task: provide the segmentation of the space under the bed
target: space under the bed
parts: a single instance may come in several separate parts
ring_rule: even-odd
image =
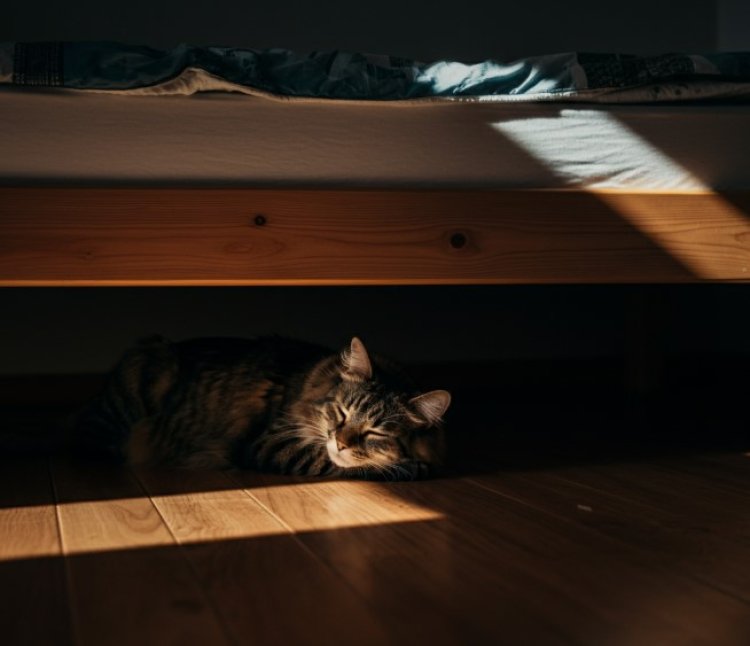
[[[663,283],[749,280],[750,272],[750,192],[720,193],[637,193],[560,190],[482,190],[258,188],[149,188],[1,187],[0,192],[0,286],[143,285],[286,285],[590,283]]]

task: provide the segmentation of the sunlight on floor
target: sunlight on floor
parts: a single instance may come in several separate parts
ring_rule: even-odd
[[[62,544],[65,554],[79,554],[174,545],[283,535],[295,531],[311,532],[436,520],[443,518],[442,514],[422,506],[406,502],[377,483],[352,481],[348,482],[322,482],[282,485],[259,489],[230,489],[214,491],[62,503],[58,505],[37,505],[0,509],[0,561],[60,555],[58,539],[60,526],[64,528]],[[279,521],[269,504],[269,500],[285,508],[295,507],[300,510],[294,529]],[[315,513],[304,512],[315,501]],[[375,500],[380,504],[369,506],[366,500]],[[168,521],[169,532],[161,519]]]

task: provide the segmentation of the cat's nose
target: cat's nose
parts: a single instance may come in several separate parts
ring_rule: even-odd
[[[346,444],[340,440],[336,440],[338,441],[336,442],[338,450],[341,451],[347,448],[348,448]]]

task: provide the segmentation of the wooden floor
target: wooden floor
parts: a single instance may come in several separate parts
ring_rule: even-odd
[[[253,474],[118,470],[57,457],[5,457],[0,465],[0,640],[5,645],[214,644],[678,644],[745,645],[750,643],[750,456],[736,450],[579,462],[560,459],[547,464],[483,467],[431,481],[411,483],[323,482]]]

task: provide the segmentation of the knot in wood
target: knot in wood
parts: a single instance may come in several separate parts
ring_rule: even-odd
[[[468,240],[466,235],[461,232],[454,232],[450,237],[450,243],[451,247],[455,249],[460,249],[467,245]]]

